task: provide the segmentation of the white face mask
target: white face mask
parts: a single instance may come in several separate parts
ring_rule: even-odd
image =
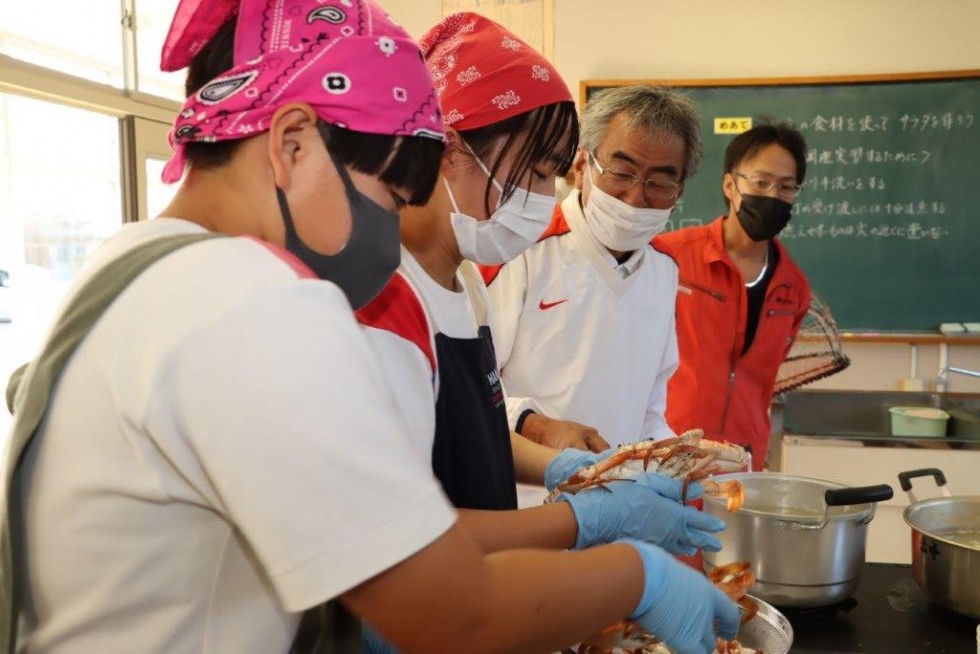
[[[453,208],[451,222],[460,252],[465,259],[484,265],[503,264],[515,258],[537,241],[550,223],[556,202],[554,196],[536,193],[518,188],[505,203],[499,203],[488,220],[479,220],[460,211],[448,182],[443,177]],[[489,178],[490,172],[480,159],[475,158]],[[503,189],[494,177],[490,179],[502,195]]]
[[[603,245],[612,251],[627,252],[642,248],[663,230],[670,217],[672,209],[638,208],[610,195],[599,188],[593,179],[591,163],[587,165],[591,189],[588,202],[584,209],[586,224],[593,236]]]

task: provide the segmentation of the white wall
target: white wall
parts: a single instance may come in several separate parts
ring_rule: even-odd
[[[900,380],[910,375],[910,346],[901,344],[844,343],[844,351],[851,360],[851,366],[841,373],[812,384],[810,388],[881,390],[897,390]],[[934,381],[939,371],[939,347],[934,345],[918,345],[918,377],[925,381],[928,389],[930,382]],[[980,370],[980,347],[974,346],[954,345],[947,348],[947,365],[974,370]],[[948,378],[947,391],[980,393],[980,379],[951,374]]]
[[[555,0],[555,63],[577,99],[581,79],[667,79],[808,76],[980,69],[980,0],[788,0],[770,3],[742,3],[718,0]],[[909,370],[909,347],[902,345],[847,344],[845,349],[852,360],[851,368],[814,386],[830,388],[894,389]],[[441,19],[441,0],[379,0],[416,38]],[[949,364],[980,370],[980,347],[957,346],[950,349]],[[933,378],[938,371],[938,346],[919,347],[919,375]],[[953,376],[949,390],[980,392],[980,380]]]
[[[608,78],[695,78],[824,75],[923,71],[980,68],[980,3],[975,0],[825,0],[815,1],[788,0],[770,3],[735,3],[725,0],[606,0],[600,3],[588,0],[556,0],[556,65],[571,86],[583,79]]]
[[[581,79],[621,78],[654,79],[825,75],[909,72],[980,68],[980,3],[976,0],[785,0],[775,3],[734,3],[728,0],[555,0],[555,64],[576,95]],[[441,0],[380,0],[390,13],[416,38],[440,19]]]
[[[377,0],[394,19],[400,23],[414,38],[419,39],[425,31],[435,25],[441,19],[441,0]]]

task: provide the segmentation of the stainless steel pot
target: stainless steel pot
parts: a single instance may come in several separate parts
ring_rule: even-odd
[[[912,531],[912,572],[918,586],[934,601],[950,609],[974,618],[980,618],[980,496],[952,496],[946,486],[945,476],[939,469],[931,468],[899,473],[900,486],[907,493],[912,504],[904,510],[904,518]],[[912,490],[911,479],[925,476],[933,476],[944,497],[918,502]]]
[[[706,570],[737,561],[750,561],[757,580],[750,592],[776,606],[793,607],[825,606],[844,599],[856,589],[864,562],[867,526],[875,514],[875,502],[889,500],[893,494],[891,487],[886,485],[852,488],[829,480],[779,473],[734,473],[713,478],[719,482],[731,479],[740,480],[745,489],[745,502],[737,512],[727,512],[723,500],[705,496],[703,509],[725,521],[727,529],[718,535],[723,547],[720,552],[703,552]]]

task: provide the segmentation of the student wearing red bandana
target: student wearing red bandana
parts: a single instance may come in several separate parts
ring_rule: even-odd
[[[515,465],[524,466],[523,450],[513,451],[489,324],[487,292],[474,264],[508,261],[536,241],[548,223],[554,206],[553,179],[569,167],[579,134],[575,108],[566,84],[548,61],[505,28],[479,14],[459,13],[446,18],[423,37],[420,43],[443,111],[447,143],[434,195],[424,207],[406,207],[402,213],[402,263],[396,276],[380,296],[357,314],[389,368],[390,385],[421,451],[432,459],[434,471],[457,508],[485,510],[516,509]]]
[[[550,221],[555,206],[554,181],[570,169],[579,137],[572,96],[551,63],[505,28],[475,13],[460,13],[447,18],[421,38],[422,47],[443,110],[447,142],[436,190],[427,204],[402,210],[402,263],[393,279],[375,300],[357,314],[386,369],[388,386],[421,456],[427,457],[450,500],[460,511],[460,522],[483,550],[491,552],[517,547],[580,549],[628,536],[655,543],[674,553],[719,546],[711,533],[723,525],[679,504],[679,483],[655,473],[646,475],[637,483],[610,484],[608,493],[564,494],[557,503],[517,511],[515,480],[542,483],[546,476],[563,478],[590,461],[578,450],[559,454],[510,432],[491,331],[488,293],[475,264],[498,265],[514,259],[538,240]],[[366,644],[371,653],[393,651],[371,630]],[[665,566],[670,574],[682,568],[671,559]],[[704,592],[694,583],[692,597]],[[573,430],[580,426],[553,423]]]

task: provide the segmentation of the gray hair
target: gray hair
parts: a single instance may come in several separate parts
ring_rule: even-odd
[[[686,155],[682,179],[689,179],[699,170],[703,156],[699,115],[693,103],[685,96],[670,88],[647,85],[634,85],[607,89],[599,92],[589,99],[584,108],[581,120],[581,131],[580,146],[591,154],[604,140],[609,123],[618,115],[625,114],[627,127],[645,131],[651,134],[662,133],[678,135],[684,143]]]

